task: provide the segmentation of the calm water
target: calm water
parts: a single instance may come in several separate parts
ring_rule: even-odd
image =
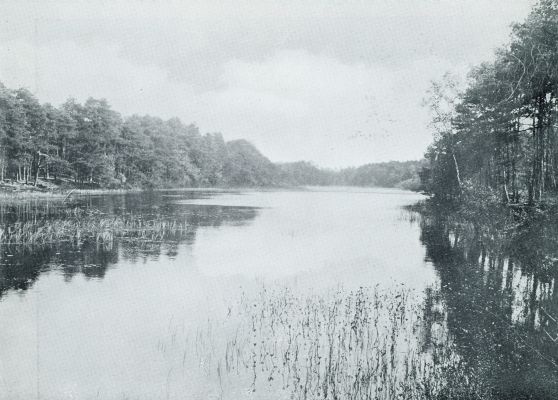
[[[218,321],[237,321],[236,305],[259,294],[289,289],[296,300],[331,293],[350,293],[362,286],[393,292],[408,290],[422,329],[415,334],[418,347],[407,343],[405,349],[421,348],[423,352],[450,341],[455,355],[477,373],[482,373],[496,393],[535,393],[541,398],[552,398],[557,392],[557,345],[548,338],[558,335],[558,326],[553,326],[557,300],[552,272],[542,275],[525,268],[527,261],[515,258],[511,250],[517,246],[504,246],[506,235],[500,239],[492,234],[474,233],[439,216],[423,217],[404,208],[422,199],[421,195],[396,190],[314,189],[305,191],[248,191],[244,192],[176,191],[95,196],[75,199],[71,206],[98,211],[100,218],[133,213],[133,218],[187,220],[189,230],[157,240],[116,240],[110,245],[89,241],[28,248],[13,246],[1,248],[0,286],[0,399],[90,399],[289,398],[288,387],[282,395],[272,386],[268,393],[239,374],[225,378],[219,346],[241,331],[238,327],[229,329]],[[59,203],[35,202],[1,209],[3,224],[36,218],[61,218]],[[547,242],[536,254],[551,264],[555,244]],[[555,234],[551,232],[528,232],[529,237]]]

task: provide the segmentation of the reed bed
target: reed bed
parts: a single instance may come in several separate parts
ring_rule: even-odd
[[[66,211],[64,217],[55,219],[43,218],[13,222],[0,227],[0,243],[8,245],[43,245],[58,242],[73,242],[78,244],[87,240],[91,240],[101,243],[109,243],[118,238],[123,239],[157,241],[161,241],[177,237],[187,231],[189,226],[186,220],[172,220],[161,218],[146,219],[132,215],[114,216],[109,216],[99,213],[82,211],[75,209]]]
[[[20,202],[26,200],[32,200],[55,199],[64,199],[66,193],[59,191],[52,191],[30,190],[11,190],[7,191],[0,188],[0,202],[5,203],[16,202]]]
[[[198,358],[198,365],[217,377],[221,390],[221,397],[240,384],[249,385],[248,390],[253,393],[249,398],[330,399],[432,399],[490,398],[477,376],[474,380],[452,347],[451,341],[440,328],[425,327],[420,304],[413,292],[401,288],[396,291],[382,291],[377,288],[346,292],[342,290],[326,295],[296,294],[292,289],[282,288],[272,290],[264,289],[254,298],[243,297],[237,307],[231,308],[224,324],[211,323],[195,335],[194,352]],[[427,347],[421,339],[424,329],[439,330],[427,336],[436,340]],[[269,395],[280,392],[284,395]]]

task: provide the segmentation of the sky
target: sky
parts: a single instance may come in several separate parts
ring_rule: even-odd
[[[133,0],[126,1],[82,0],[0,0],[0,81],[10,88],[27,87],[43,102],[59,105],[71,96],[83,103],[88,97],[105,98],[121,115],[148,114],[165,118],[178,117],[186,123],[195,123],[202,132],[221,132],[227,140],[246,138],[274,162],[307,160],[323,167],[338,168],[392,160],[408,160],[421,158],[432,138],[428,109],[421,105],[432,80],[440,80],[446,71],[463,77],[472,66],[492,59],[494,50],[508,43],[511,23],[523,21],[533,4],[531,0],[351,0],[213,1]]]

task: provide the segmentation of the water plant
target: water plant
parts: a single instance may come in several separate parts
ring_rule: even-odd
[[[264,288],[255,296],[243,295],[238,304],[230,309],[227,317],[222,321],[211,321],[195,334],[193,356],[197,358],[198,365],[215,376],[223,396],[234,391],[234,386],[245,385],[258,398],[323,399],[422,399],[491,398],[480,378],[472,375],[452,347],[451,339],[443,326],[431,327],[424,323],[417,294],[404,288],[388,291],[377,288],[360,288],[351,292],[341,289],[325,294],[302,294],[288,287]],[[430,330],[428,346],[423,341],[425,328]],[[280,392],[284,395],[269,395]]]
[[[149,219],[131,214],[123,215],[106,215],[98,212],[75,209],[66,209],[63,213],[63,218],[37,218],[26,220],[20,220],[0,226],[0,244],[13,245],[42,245],[63,241],[79,243],[86,240],[91,240],[101,243],[109,243],[116,238],[125,239],[134,239],[154,241],[167,240],[188,230],[188,224],[186,220],[167,219],[156,216]]]

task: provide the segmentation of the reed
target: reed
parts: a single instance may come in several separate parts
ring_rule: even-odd
[[[114,216],[108,216],[93,212],[87,212],[77,209],[63,210],[64,218],[37,218],[30,220],[18,221],[0,226],[0,243],[8,245],[43,245],[58,242],[71,242],[80,243],[87,240],[91,240],[101,243],[109,243],[116,239],[159,241],[167,240],[188,231],[188,221],[171,220],[160,218],[146,219],[132,215]]]
[[[284,391],[287,399],[433,399],[490,398],[478,377],[473,378],[452,347],[451,339],[439,333],[435,345],[426,348],[420,339],[425,326],[415,293],[402,288],[394,292],[362,288],[351,293],[340,290],[328,295],[313,295],[297,294],[289,288],[264,289],[255,297],[244,297],[229,315],[225,323],[213,322],[195,335],[194,353],[209,374],[215,374],[221,387],[225,384],[238,385],[240,381],[247,383],[258,398],[267,398],[266,391]]]

